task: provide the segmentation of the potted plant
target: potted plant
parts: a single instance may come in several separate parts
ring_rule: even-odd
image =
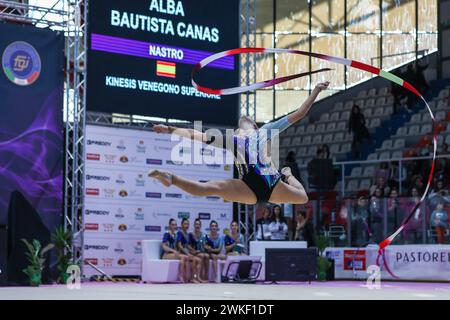
[[[71,258],[71,254],[69,250],[71,243],[72,239],[70,231],[65,231],[63,227],[59,226],[51,236],[53,242],[57,253],[57,268],[58,274],[57,283],[66,284],[69,276],[67,269],[69,265]]]
[[[329,243],[329,241],[327,237],[323,235],[319,235],[321,236],[318,236],[316,241],[319,253],[319,254],[317,258],[317,279],[320,281],[325,281],[326,279],[327,270],[330,268],[331,264],[328,260],[323,254],[325,250]]]
[[[31,286],[39,286],[42,282],[42,270],[44,269],[45,259],[44,255],[54,247],[54,244],[49,244],[43,248],[42,248],[41,244],[38,240],[34,239],[31,244],[25,239],[21,239],[27,248],[28,252],[25,252],[26,255],[30,264],[27,268],[23,269],[23,272],[28,275]]]

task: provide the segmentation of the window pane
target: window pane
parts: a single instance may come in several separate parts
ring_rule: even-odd
[[[307,33],[309,28],[309,6],[307,1],[278,0],[276,2],[277,9],[276,12],[276,26],[277,32],[286,32]]]
[[[312,81],[311,86],[314,87],[319,82],[330,81],[330,89],[343,89],[344,85],[344,66],[342,65],[327,61],[316,58],[312,58],[312,71],[324,68],[331,68],[332,70],[312,75]],[[343,57],[344,55],[344,36],[340,35],[332,35],[328,34],[315,37],[312,40],[312,51],[316,53],[320,53],[334,56]]]
[[[282,116],[295,110],[300,106],[309,95],[309,91],[289,90],[277,90],[276,93],[276,101],[275,118]]]
[[[259,34],[259,32],[273,32],[273,12],[274,0],[256,0],[256,30]],[[245,10],[245,5],[242,6],[243,10]],[[242,11],[243,15],[245,11]]]
[[[418,3],[418,14],[419,28],[418,26],[419,31],[437,32],[437,0],[419,0]]]
[[[415,18],[415,1],[407,0],[382,0],[383,12],[383,18],[382,16],[383,24],[383,31],[398,31],[411,32],[416,29]]]
[[[347,0],[347,30],[350,32],[374,32],[380,29],[379,8],[379,0]]]
[[[383,69],[389,69],[400,64],[402,64],[415,58],[415,36],[408,34],[402,34],[398,35],[383,35]]]
[[[277,70],[276,77],[288,76],[297,73],[308,72],[309,68],[309,56],[289,54],[276,54],[276,64]],[[305,51],[309,51],[309,36],[289,35],[277,35],[277,48],[287,48]],[[309,76],[306,76],[277,85],[276,88],[291,89],[307,89],[309,82]]]
[[[259,122],[263,122],[267,120],[271,120],[274,118],[273,113],[273,90],[257,90],[256,93],[256,103],[257,107],[256,114],[256,121]]]
[[[274,66],[274,54],[256,54],[255,59],[256,57],[256,81],[258,82],[268,80],[274,78],[273,66]],[[274,47],[273,38],[273,34],[264,34],[260,35],[257,35],[256,42],[256,47],[270,48]]]
[[[418,37],[418,47],[419,51],[422,50],[433,50],[437,49],[438,45],[438,36],[437,32],[432,34],[419,34]]]
[[[313,0],[312,5],[312,30],[319,32],[334,32],[343,31],[345,26],[344,20],[345,20],[344,10],[345,8],[345,0],[333,0],[325,1]]]
[[[349,59],[359,61],[371,65],[378,67],[380,62],[379,55],[380,57],[379,46],[380,38],[376,35],[370,35],[354,34],[347,37],[347,56]],[[349,67],[347,70],[347,85],[351,85],[371,77],[370,73],[357,69]]]

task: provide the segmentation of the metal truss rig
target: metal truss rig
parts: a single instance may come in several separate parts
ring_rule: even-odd
[[[241,10],[240,14],[241,28],[241,47],[256,47],[256,0],[241,0]],[[256,236],[256,207],[240,204],[238,204],[238,220],[242,231],[243,231],[246,244],[248,245],[250,240],[255,240]],[[256,55],[252,54],[246,54],[241,56],[240,61],[240,68],[241,86],[247,85],[246,86],[256,82]],[[256,120],[256,92],[247,92],[241,95],[240,112],[241,115],[247,115]]]
[[[64,219],[63,223],[65,230],[71,232],[73,237],[73,244],[66,249],[73,253],[73,263],[78,264],[82,269],[83,265],[82,249],[83,245],[83,225],[82,216],[83,206],[84,176],[83,172],[84,164],[84,147],[85,141],[84,137],[86,102],[85,96],[86,90],[86,65],[87,47],[86,28],[88,0],[54,0],[50,6],[44,7],[37,5],[29,5],[27,0],[11,1],[0,0],[0,20],[13,23],[32,25],[41,28],[46,28],[65,33],[65,53],[66,57],[65,74],[65,100],[64,104],[65,126],[64,130],[65,140],[64,195]]]

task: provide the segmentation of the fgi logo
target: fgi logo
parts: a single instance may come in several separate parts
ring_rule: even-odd
[[[26,86],[30,85],[36,81],[41,71],[41,62],[39,54],[34,47],[26,42],[20,41],[16,41],[7,46],[2,56],[2,64],[4,72],[8,79],[14,83],[21,86]]]

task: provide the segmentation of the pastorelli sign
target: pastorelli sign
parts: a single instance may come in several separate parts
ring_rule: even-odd
[[[385,262],[395,276],[402,280],[445,280],[450,281],[450,245],[392,245],[387,248],[385,254]],[[375,264],[377,254],[377,250],[366,250],[368,265]],[[382,278],[389,279],[394,277],[386,270],[388,269],[382,263],[381,268]]]

